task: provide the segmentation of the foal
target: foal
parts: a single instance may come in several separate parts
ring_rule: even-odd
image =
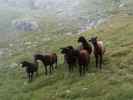
[[[102,69],[103,58],[104,52],[105,54],[105,49],[102,41],[98,41],[97,38],[98,37],[92,37],[89,41],[93,44],[94,48],[94,53],[96,61],[96,68],[100,67],[98,68]],[[99,63],[99,67],[98,65]]]
[[[35,71],[37,75],[38,69],[38,64],[37,63],[35,64],[31,63],[27,61],[24,61],[20,63],[24,69],[25,66],[27,74],[30,82],[31,80],[32,82],[33,77]]]
[[[48,65],[50,68],[49,69],[51,74],[53,69],[54,71],[54,69],[53,65],[56,64],[55,68],[57,68],[57,57],[56,53],[50,53],[45,55],[39,54],[34,55],[34,61],[37,62],[38,60],[42,61],[43,65],[44,63],[45,71],[46,76],[48,74],[47,69]]]

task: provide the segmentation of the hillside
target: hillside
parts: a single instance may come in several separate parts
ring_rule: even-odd
[[[0,11],[1,11],[0,28],[0,90],[0,100],[132,100],[133,98],[133,71],[132,67],[133,51],[133,12],[133,0],[98,0],[77,0],[77,2],[72,0],[68,3],[67,0],[57,0],[56,5],[53,0],[21,0],[0,0],[1,4]],[[77,70],[71,74],[68,73],[67,68],[63,63],[63,57],[60,53],[60,48],[71,44],[76,47],[77,45],[77,39],[80,35],[84,35],[88,39],[93,36],[97,35],[100,39],[104,41],[106,48],[106,52],[104,56],[104,63],[102,72],[96,71],[94,59],[93,54],[91,64],[89,67],[89,73],[86,74],[85,77],[80,77]],[[32,83],[28,83],[27,80],[25,71],[19,65],[20,61],[24,60],[33,61],[32,56],[36,53],[45,53],[48,52],[56,52],[59,56],[59,64],[58,68],[53,75],[45,76],[43,66],[41,63],[39,70],[39,75]],[[39,26],[39,31],[29,32],[23,32],[14,28],[13,24],[14,20],[20,21],[20,22],[26,19],[37,22]],[[32,8],[31,1],[36,1],[34,6],[37,6]],[[4,6],[2,2],[6,3]],[[6,4],[7,1],[10,3]]]
[[[56,35],[39,33],[24,34],[19,45],[14,45],[10,47],[12,53],[9,58],[5,60],[3,64],[1,62],[0,73],[0,100],[129,100],[133,99],[133,86],[132,88],[133,80],[133,74],[132,63],[133,55],[132,57],[133,52],[132,48],[133,48],[133,20],[133,16],[126,14],[120,13],[122,14],[117,14],[113,15],[109,18],[107,22],[101,25],[96,29],[91,29],[90,31],[82,33],[88,39],[92,36],[98,36],[102,40],[103,40],[106,46],[106,53],[104,56],[104,63],[102,72],[97,71],[94,64],[94,58],[92,55],[92,61],[89,67],[89,73],[84,76],[86,77],[79,77],[79,74],[76,69],[75,72],[71,74],[68,73],[66,67],[62,64],[63,62],[62,56],[60,52],[59,48],[72,44],[76,47],[77,45],[77,39],[79,35],[66,35],[60,34]],[[53,75],[49,76],[44,75],[43,67],[42,63],[40,66],[39,75],[32,83],[28,83],[25,74],[24,70],[17,64],[22,60],[32,60],[32,55],[37,52],[48,52],[50,51],[57,52],[60,59],[58,68]]]
[[[51,33],[51,29],[48,29],[52,27],[59,33],[60,32],[64,33],[69,32],[76,33],[79,31],[83,31],[87,28],[91,26],[95,26],[97,23],[102,22],[109,16],[115,13],[117,13],[121,10],[124,10],[131,15],[132,15],[132,4],[133,2],[130,0],[103,0],[98,0],[100,1],[94,0],[75,0],[77,1],[69,0],[20,0],[0,0],[0,12],[1,10],[0,17],[1,15],[0,24],[0,32],[1,38],[0,36],[0,41],[6,41],[12,39],[14,36],[16,39],[16,35],[18,36],[23,32],[29,33],[30,27],[34,27],[34,23],[35,23],[37,27],[37,31],[35,32],[42,32]]]

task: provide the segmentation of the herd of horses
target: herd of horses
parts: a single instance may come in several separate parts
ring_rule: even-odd
[[[73,72],[75,66],[79,66],[75,68],[78,68],[80,75],[81,76],[85,74],[88,70],[88,67],[90,63],[90,56],[92,52],[94,53],[96,65],[96,68],[101,70],[102,69],[103,57],[105,50],[105,48],[102,41],[98,40],[98,37],[92,37],[91,39],[87,40],[86,40],[84,36],[80,36],[77,41],[77,42],[81,44],[79,47],[80,48],[75,48],[71,45],[61,48],[60,49],[60,53],[64,55],[64,64],[67,64],[69,72]],[[49,53],[44,55],[42,54],[35,54],[34,57],[34,62],[32,63],[27,61],[23,61],[21,62],[21,66],[26,68],[26,70],[28,77],[28,78],[30,82],[33,78],[34,73],[38,74],[38,70],[39,62],[37,61],[41,61],[43,63],[45,70],[45,75],[49,74],[48,73],[48,67],[50,75],[57,67],[58,57],[56,53]]]

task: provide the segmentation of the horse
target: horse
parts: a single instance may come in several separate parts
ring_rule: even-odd
[[[82,48],[88,51],[89,55],[92,53],[92,47],[85,38],[84,36],[80,36],[78,39],[78,43],[81,43],[82,44]]]
[[[74,66],[78,66],[76,65],[77,63],[77,57],[76,52],[78,51],[71,46],[66,46],[68,47],[60,48],[61,49],[61,53],[64,54],[64,63],[65,61],[68,65],[68,68],[69,72],[73,72]]]
[[[78,58],[79,69],[80,77],[81,75],[86,73],[87,70],[88,72],[88,66],[90,62],[90,55],[87,50],[83,49],[79,51]]]
[[[49,66],[50,74],[52,74],[52,72],[54,69],[54,64],[55,66],[55,70],[57,67],[57,59],[58,61],[57,54],[55,53],[50,53],[48,54],[43,55],[41,54],[35,54],[34,57],[34,61],[37,62],[38,60],[42,61],[43,64],[45,68],[45,75],[49,74],[48,73],[48,72],[47,69],[48,71],[47,67]]]
[[[103,56],[105,52],[105,48],[103,42],[104,41],[98,41],[97,38],[98,40],[97,36],[95,37],[93,37],[88,41],[92,43],[94,47],[94,52],[95,58],[96,62],[95,60],[96,64],[96,68],[98,68],[98,66],[101,70],[102,69],[103,57]]]
[[[38,69],[38,64],[36,63],[32,63],[27,61],[23,61],[20,63],[23,68],[25,67],[26,69],[27,74],[29,81],[32,81],[34,73],[35,71],[37,75]]]

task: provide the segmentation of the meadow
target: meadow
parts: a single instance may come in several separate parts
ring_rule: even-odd
[[[17,46],[11,47],[13,54],[9,58],[4,60],[1,64],[0,71],[0,100],[133,100],[133,68],[132,64],[133,64],[132,58],[133,59],[132,53],[133,55],[133,22],[133,17],[129,15],[121,13],[122,14],[116,14],[112,16],[103,24],[97,27],[97,29],[94,28],[90,30],[79,35],[75,34],[69,35],[60,34],[56,35],[48,34],[43,33],[23,34],[21,41],[24,43],[18,46],[19,49],[16,49]],[[97,36],[104,41],[106,48],[106,52],[104,56],[104,60],[103,69],[100,73],[95,67],[94,56],[92,55],[91,59],[91,63],[89,67],[89,71],[84,77],[80,77],[78,71],[75,69],[74,73],[69,73],[66,66],[63,63],[63,57],[60,53],[60,48],[71,44],[75,47],[78,45],[77,40],[80,35],[84,36],[88,39],[93,36]],[[39,72],[39,76],[34,78],[33,82],[28,83],[25,71],[19,65],[20,61],[24,60],[33,61],[32,56],[36,53],[44,53],[46,52],[57,52],[59,57],[58,68],[53,75],[44,76],[44,71],[43,66],[40,62]]]

